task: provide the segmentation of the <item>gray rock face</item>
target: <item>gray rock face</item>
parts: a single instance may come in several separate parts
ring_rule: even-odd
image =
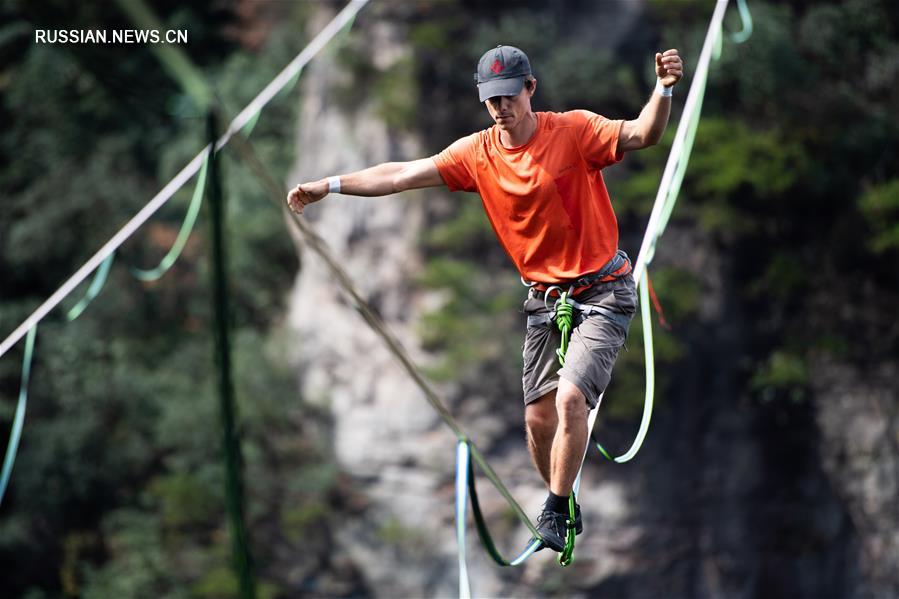
[[[446,478],[452,475],[453,435],[442,428],[420,391],[354,309],[319,258],[307,250],[290,302],[290,324],[295,333],[294,356],[302,397],[329,405],[334,420],[333,447],[340,466],[357,480],[362,492],[372,501],[363,519],[347,520],[336,537],[337,550],[354,560],[373,592],[382,597],[428,592],[452,594],[451,577],[444,575],[456,553],[452,523],[452,493]],[[422,264],[417,247],[423,219],[422,194],[368,198],[332,195],[304,212],[341,261],[360,289],[419,365],[429,362],[416,343],[415,325],[422,306],[433,300],[410,288]],[[382,162],[420,157],[417,142],[388,130],[371,102],[359,101],[359,108],[349,113],[337,102],[335,87],[345,75],[330,52],[326,52],[313,62],[306,76],[297,146],[298,160],[288,184],[356,170]],[[407,48],[396,39],[398,28],[382,22],[356,35],[369,36],[369,47],[377,49],[374,61],[383,68],[407,55]],[[309,29],[318,30],[329,15],[324,7]]]
[[[873,369],[869,376],[863,376],[857,370],[822,356],[813,362],[812,369],[817,401],[817,423],[822,435],[820,449],[823,468],[833,482],[848,511],[861,543],[860,569],[863,581],[862,594],[880,597],[899,596],[899,476],[899,414],[896,382],[899,378],[899,370],[895,364],[885,364]]]

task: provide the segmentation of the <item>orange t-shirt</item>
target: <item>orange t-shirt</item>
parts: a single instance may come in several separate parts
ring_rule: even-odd
[[[524,279],[546,283],[555,283],[573,279],[600,270],[616,253],[618,242],[617,222],[600,170],[621,160],[622,155],[616,152],[622,120],[610,120],[586,110],[576,110],[563,113],[539,112],[536,132],[525,145],[506,149],[500,142],[500,129],[495,126],[460,139],[432,158],[449,190],[475,191],[479,193],[489,219],[501,243]]]

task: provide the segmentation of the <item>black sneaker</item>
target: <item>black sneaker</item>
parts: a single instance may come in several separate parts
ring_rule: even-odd
[[[564,548],[567,538],[567,528],[566,523],[569,517],[569,513],[560,513],[545,509],[537,519],[537,530],[541,535],[543,542],[536,551],[543,549],[543,547],[548,547],[554,551],[561,552]],[[582,534],[583,529],[580,508],[576,503],[575,508],[575,531],[576,535]],[[535,539],[533,536],[528,545],[530,545]]]

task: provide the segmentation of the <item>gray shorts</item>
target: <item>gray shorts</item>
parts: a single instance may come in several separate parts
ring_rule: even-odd
[[[561,335],[554,321],[528,326],[522,350],[524,363],[522,378],[525,404],[532,402],[558,387],[560,376],[577,386],[584,394],[590,409],[595,407],[610,381],[612,369],[620,349],[625,343],[628,326],[636,311],[637,302],[634,279],[631,275],[613,281],[596,284],[572,298],[580,303],[601,306],[623,317],[613,319],[601,314],[594,314],[582,319],[580,323],[575,310],[575,326],[572,331],[564,367],[560,367],[556,350],[560,347]],[[548,314],[542,294],[529,293],[528,299],[524,302],[523,311],[528,316]],[[554,295],[547,303],[551,309],[558,296]]]

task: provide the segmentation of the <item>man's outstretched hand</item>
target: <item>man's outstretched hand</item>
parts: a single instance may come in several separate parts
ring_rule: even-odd
[[[301,215],[306,204],[307,205],[320,200],[328,194],[328,185],[327,180],[324,180],[315,182],[299,184],[288,193],[287,198],[288,207],[293,211]]]
[[[683,64],[677,49],[670,49],[661,53],[657,53],[655,56],[657,75],[663,86],[670,87],[676,84],[683,77]]]

